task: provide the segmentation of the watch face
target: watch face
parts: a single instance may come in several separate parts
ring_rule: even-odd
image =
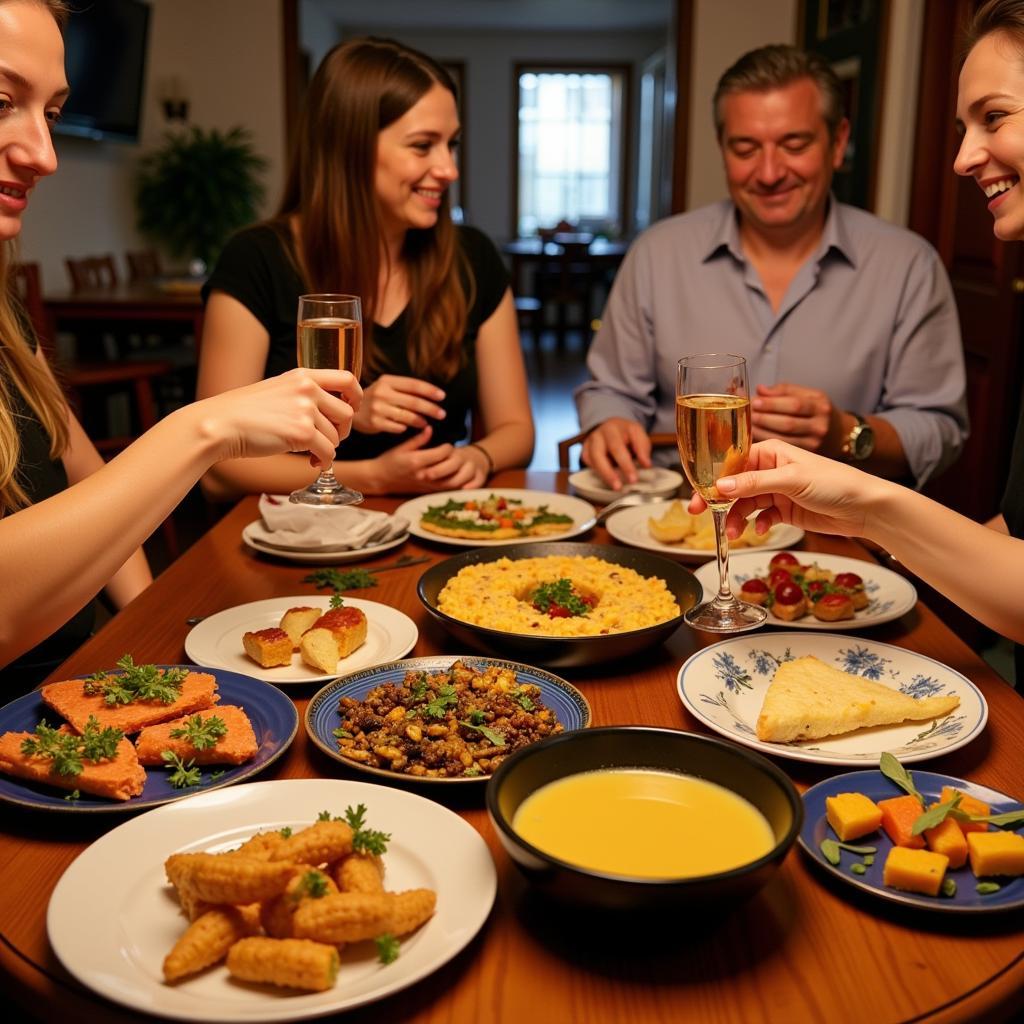
[[[862,424],[859,429],[855,431],[852,440],[852,450],[854,458],[860,460],[869,457],[873,452],[875,440],[873,430],[870,426]]]

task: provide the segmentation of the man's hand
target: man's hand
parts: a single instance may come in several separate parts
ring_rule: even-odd
[[[752,439],[756,442],[771,439],[780,439],[806,450],[833,457],[839,456],[848,430],[844,430],[844,413],[836,408],[827,394],[820,390],[783,382],[772,386],[758,385],[756,395],[752,400]]]
[[[620,490],[624,483],[635,483],[637,479],[636,463],[643,467],[651,467],[651,444],[647,432],[637,423],[623,418],[613,417],[600,424],[587,436],[583,446],[581,461],[595,470],[607,486],[615,490]]]

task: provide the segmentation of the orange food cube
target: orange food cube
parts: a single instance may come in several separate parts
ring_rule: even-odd
[[[845,842],[859,838],[877,829],[882,822],[882,813],[878,806],[862,793],[842,793],[832,797],[826,797],[826,818],[840,840]]]
[[[978,799],[969,795],[954,787],[944,786],[941,792],[940,802],[949,802],[957,793],[961,793],[961,800],[958,809],[970,815],[987,816],[991,813],[989,805]],[[983,832],[988,831],[988,824],[984,822],[958,822],[961,831],[965,834],[972,832]]]
[[[888,854],[883,871],[884,885],[903,890],[933,896],[938,895],[949,861],[945,855],[921,849],[912,849],[901,846],[894,846]]]
[[[972,872],[978,877],[997,876],[1018,876],[1024,874],[1024,835],[997,829],[986,833],[972,832],[966,836]]]
[[[877,806],[882,812],[882,827],[896,846],[923,850],[926,844],[922,835],[912,835],[912,828],[914,823],[924,810],[919,800],[909,795],[886,799],[878,802]]]
[[[958,822],[953,817],[948,817],[934,828],[926,829],[923,834],[930,850],[944,855],[949,858],[949,867],[954,870],[961,867],[967,862],[968,852],[967,842]]]

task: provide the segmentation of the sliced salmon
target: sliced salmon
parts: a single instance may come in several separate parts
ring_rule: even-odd
[[[163,765],[162,751],[170,750],[186,762],[194,760],[196,765],[226,764],[242,764],[256,755],[258,744],[250,720],[242,708],[230,705],[220,705],[215,707],[184,716],[177,719],[144,728],[137,738],[135,747],[140,763],[144,765]],[[204,720],[216,716],[224,722],[228,732],[217,740],[214,746],[198,751],[186,737],[171,737],[171,732],[184,727],[196,714]]]

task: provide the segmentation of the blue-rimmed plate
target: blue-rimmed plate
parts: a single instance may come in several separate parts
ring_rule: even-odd
[[[400,685],[409,671],[434,673],[446,671],[457,660],[481,672],[493,664],[514,671],[520,684],[530,684],[539,687],[542,701],[553,713],[566,732],[588,727],[591,720],[591,710],[588,701],[578,689],[559,677],[538,668],[516,662],[476,656],[443,655],[406,659],[352,673],[325,686],[309,701],[305,716],[305,726],[310,738],[325,754],[352,769],[391,779],[430,784],[475,783],[489,779],[489,775],[444,778],[417,776],[361,764],[340,754],[334,732],[340,725],[339,700],[345,696],[362,701],[372,688],[388,683]]]
[[[958,884],[954,897],[933,897],[892,889],[882,884],[884,863],[893,844],[882,829],[854,841],[854,845],[878,847],[874,860],[863,875],[852,874],[850,866],[863,860],[861,856],[842,850],[840,866],[835,867],[826,860],[819,847],[823,839],[836,837],[825,818],[825,798],[847,792],[859,792],[875,801],[901,795],[903,791],[878,771],[861,771],[843,774],[821,782],[804,793],[805,815],[803,828],[798,838],[799,847],[819,865],[844,883],[894,903],[948,913],[973,914],[1024,908],[1024,877],[992,879],[1002,886],[997,892],[982,896],[976,890],[977,879],[968,866],[946,873]],[[994,814],[1022,809],[1021,802],[1001,792],[959,779],[929,772],[915,771],[913,775],[914,785],[929,803],[938,802],[943,786],[952,786],[987,803]]]
[[[964,676],[935,660],[889,644],[844,635],[761,631],[754,634],[733,637],[700,650],[684,663],[677,676],[677,691],[686,709],[716,732],[766,754],[822,764],[858,766],[877,765],[883,751],[893,752],[904,763],[923,761],[959,748],[981,734],[987,721],[987,703],[978,688]],[[957,695],[961,703],[951,714],[930,720],[877,727],[800,743],[775,743],[758,740],[754,727],[776,669],[782,662],[810,655],[842,670],[885,685],[915,698]]]
[[[212,673],[217,680],[220,703],[242,707],[251,721],[258,745],[256,756],[246,764],[203,767],[201,785],[184,789],[172,788],[168,781],[169,772],[161,767],[146,768],[147,780],[142,794],[126,801],[111,801],[85,794],[73,801],[66,799],[66,792],[12,777],[0,776],[0,801],[48,811],[83,813],[124,813],[155,806],[224,787],[251,778],[276,760],[292,742],[298,727],[298,716],[294,703],[276,687],[251,677],[220,669],[198,669],[193,665],[161,667],[177,667]],[[59,723],[59,716],[45,704],[36,690],[0,708],[0,732],[32,732],[43,717],[52,725]],[[210,776],[222,768],[224,772],[215,779]]]

